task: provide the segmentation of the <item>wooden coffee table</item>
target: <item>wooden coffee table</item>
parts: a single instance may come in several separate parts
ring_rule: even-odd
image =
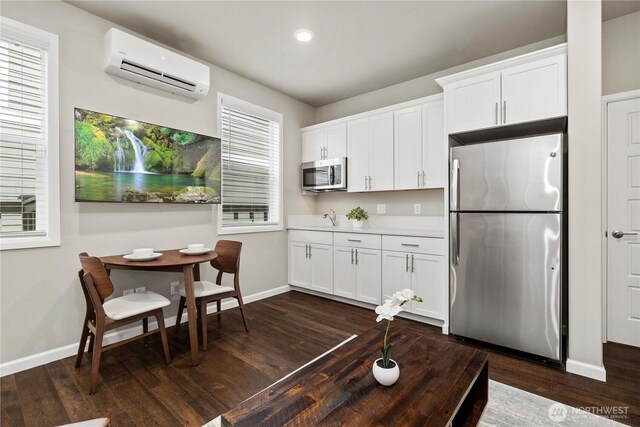
[[[473,426],[477,424],[485,408],[488,396],[488,353],[435,337],[425,335],[424,330],[412,325],[399,327],[392,325],[390,339],[393,346],[393,358],[399,362],[400,378],[391,388],[378,385],[371,372],[373,362],[378,356],[384,332],[384,324],[379,324],[373,328],[299,371],[248,399],[222,416],[222,426],[281,426],[286,425],[309,426],[317,425],[446,426]]]

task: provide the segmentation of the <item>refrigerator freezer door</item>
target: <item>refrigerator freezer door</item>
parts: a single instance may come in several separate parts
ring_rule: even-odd
[[[458,247],[457,259],[451,259],[450,291],[451,295],[451,333],[515,349],[560,361],[561,251],[561,214],[452,213],[451,224],[457,225],[456,242],[451,242]]]
[[[452,188],[452,194],[457,191],[456,198],[452,200],[451,210],[462,211],[562,211],[562,133],[542,136],[491,142],[451,148],[452,162],[457,160],[458,170],[457,188]],[[453,200],[458,201],[457,208]]]

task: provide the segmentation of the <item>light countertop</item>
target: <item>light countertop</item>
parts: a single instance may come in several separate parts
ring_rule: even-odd
[[[318,225],[290,225],[286,228],[290,230],[299,230],[314,231],[365,234],[393,235],[400,236],[426,237],[433,238],[444,238],[444,234],[442,230],[428,229],[406,229],[391,227],[374,227],[354,228],[351,226],[343,226],[339,225],[331,227],[332,226]]]

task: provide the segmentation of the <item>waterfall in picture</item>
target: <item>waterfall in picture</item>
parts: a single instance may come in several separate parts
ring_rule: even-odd
[[[119,135],[117,135],[116,138],[116,143],[117,147],[115,152],[114,153],[114,172],[119,172],[124,170],[124,151],[122,148]]]
[[[143,173],[145,172],[144,165],[144,159],[148,151],[147,147],[143,144],[141,140],[134,135],[131,131],[127,130],[123,130],[117,126],[117,131],[123,133],[129,141],[131,145],[135,155],[133,167],[128,172],[134,172]]]

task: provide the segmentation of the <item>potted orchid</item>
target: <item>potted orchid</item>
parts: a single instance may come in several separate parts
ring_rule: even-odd
[[[383,320],[387,320],[387,325],[381,349],[382,357],[376,360],[373,365],[373,374],[377,381],[382,385],[389,386],[395,383],[399,376],[399,367],[396,361],[391,358],[391,352],[392,346],[387,340],[389,330],[391,323],[396,315],[403,311],[402,306],[409,301],[421,302],[424,300],[415,294],[411,289],[405,289],[400,291],[395,292],[390,299],[385,300],[385,303],[376,307],[375,311],[378,315],[376,321],[379,322]]]

